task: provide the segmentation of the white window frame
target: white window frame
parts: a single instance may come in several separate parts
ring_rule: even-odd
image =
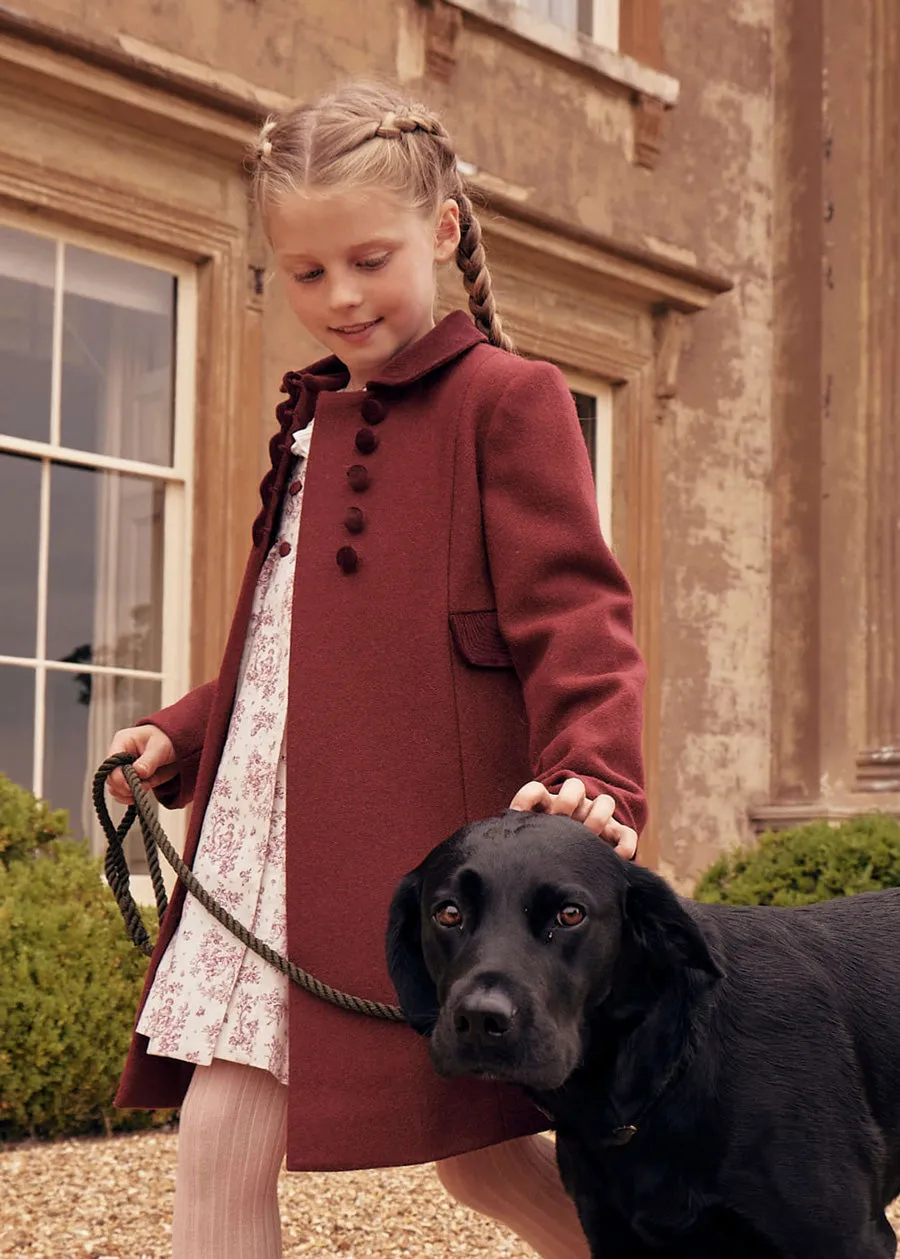
[[[586,377],[565,370],[565,377],[571,391],[593,398],[595,402],[594,449],[590,452],[595,472],[595,492],[599,519],[604,538],[611,549],[615,550],[615,539],[613,533],[613,489],[614,473],[613,464],[614,454],[613,435],[614,393],[613,386],[605,381]]]
[[[47,676],[53,672],[122,676],[160,681],[162,706],[174,702],[188,690],[190,632],[195,374],[197,339],[197,281],[195,267],[181,260],[114,242],[75,230],[46,224],[5,211],[0,216],[2,225],[56,242],[54,286],[50,440],[28,440],[0,432],[0,452],[30,456],[41,461],[41,487],[38,553],[38,589],[35,657],[0,655],[0,665],[28,668],[35,675],[34,735],[31,791],[42,797],[44,789],[46,695]],[[61,445],[61,403],[64,278],[63,251],[67,244],[160,270],[177,279],[173,409],[174,435],[172,465],[145,463]],[[50,542],[50,479],[53,463],[61,461],[89,469],[114,472],[165,483],[165,511],[160,671],[142,670],[85,663],[68,663],[47,658],[47,607]],[[184,813],[159,809],[161,823],[178,848],[184,843]],[[132,879],[133,892],[139,903],[153,903],[149,876]],[[175,880],[163,862],[169,888]]]
[[[613,51],[619,51],[620,27],[620,0],[573,0],[577,14],[576,26],[572,28],[565,26],[561,27],[583,35],[600,45]],[[517,5],[530,11],[539,20],[554,22],[535,10],[532,0],[513,0]]]

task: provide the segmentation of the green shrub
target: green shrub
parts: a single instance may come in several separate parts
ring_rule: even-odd
[[[101,861],[89,855],[86,844],[67,839],[43,839],[50,828],[65,834],[66,814],[53,814],[39,801],[31,808],[14,805],[26,822],[24,833],[11,833],[5,852],[18,858],[0,862],[0,1140],[28,1136],[52,1136],[142,1126],[168,1118],[170,1113],[116,1112],[111,1104],[127,1050],[147,960],[128,940],[115,900],[100,874]],[[4,798],[15,797],[15,791],[3,788]]]
[[[0,863],[6,867],[12,861],[26,858],[38,852],[54,840],[66,836],[68,832],[68,816],[65,810],[52,811],[46,802],[37,798],[29,791],[15,784],[5,775],[0,772]]]
[[[817,822],[786,831],[764,833],[756,847],[738,848],[714,863],[701,877],[693,894],[698,901],[735,905],[800,905],[882,888],[900,886],[900,823],[884,814],[868,814],[834,826],[826,822]]]

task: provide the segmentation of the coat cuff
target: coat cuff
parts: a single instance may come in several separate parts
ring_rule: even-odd
[[[175,752],[176,776],[153,790],[160,804],[169,809],[184,808],[193,798],[208,721],[216,686],[214,681],[200,686],[175,703],[139,720],[136,725],[154,725],[170,738]]]

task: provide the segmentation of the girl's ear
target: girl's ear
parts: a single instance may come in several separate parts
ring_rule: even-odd
[[[436,987],[426,968],[421,942],[421,924],[420,905],[421,877],[418,871],[414,871],[401,881],[395,893],[390,907],[386,939],[387,964],[391,980],[398,995],[400,1006],[410,1026],[421,1035],[430,1035],[437,1020],[439,1011]]]
[[[452,261],[455,259],[461,236],[460,225],[459,206],[455,200],[448,198],[439,207],[435,224],[435,261],[440,264]]]

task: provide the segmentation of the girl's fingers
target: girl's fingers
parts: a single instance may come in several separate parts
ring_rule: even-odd
[[[152,789],[176,776],[177,768],[174,759],[174,749],[167,735],[152,725],[124,729],[116,733],[110,745],[108,756],[126,752],[139,758],[134,764],[135,771],[145,787]],[[131,805],[133,798],[121,768],[117,768],[108,777],[107,786],[110,796],[120,804]]]
[[[569,778],[561,786],[558,792],[552,797],[553,803],[551,813],[568,816],[579,822],[583,820],[590,810],[591,804],[586,798],[585,784],[579,779],[575,778]]]
[[[590,810],[582,820],[585,825],[593,832],[598,835],[602,835],[605,827],[609,824],[613,816],[615,805],[613,798],[607,795],[601,795],[590,801],[589,800]]]
[[[510,804],[509,808],[518,811],[551,812],[552,798],[546,788],[540,782],[531,781],[519,789]]]
[[[519,789],[509,806],[511,810],[539,812],[568,816],[584,825],[591,831],[612,845],[617,853],[625,859],[633,859],[637,849],[637,836],[635,831],[614,819],[615,800],[610,796],[605,794],[592,799],[587,796],[584,784],[580,779],[570,778],[563,783],[558,793],[552,794],[538,781],[529,782]]]
[[[585,799],[585,786],[578,778],[570,778],[563,783],[558,793],[551,793],[541,783],[534,781],[527,783],[517,792],[510,805],[511,809],[522,811],[544,812],[556,815],[570,816],[580,821],[590,805]]]
[[[635,830],[611,819],[602,832],[602,838],[612,845],[617,854],[627,860],[631,860],[635,857],[637,849],[637,836]]]
[[[143,781],[143,785],[148,788],[154,788],[170,780],[177,775],[178,770],[176,764],[169,764],[162,767],[149,778]]]

